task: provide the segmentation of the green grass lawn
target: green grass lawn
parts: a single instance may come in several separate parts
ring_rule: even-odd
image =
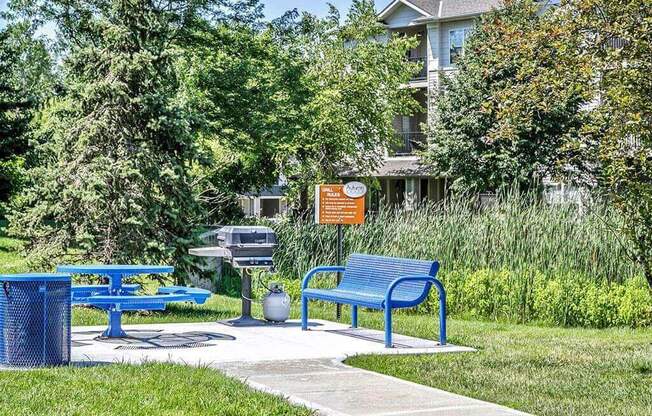
[[[479,352],[473,353],[409,356],[367,356],[350,359],[349,364],[465,395],[501,404],[538,415],[579,416],[622,415],[652,415],[652,329],[609,329],[601,330],[566,328],[552,328],[450,319],[448,329],[451,343],[475,347]],[[169,404],[164,388],[168,380],[187,370],[189,378],[206,371],[201,369],[182,369],[176,366],[157,365],[143,370],[120,366],[86,369],[41,370],[33,373],[50,380],[48,386],[61,386],[64,390],[71,379],[79,380],[78,393],[56,396],[60,406],[73,406],[102,383],[108,383],[108,389],[121,389],[123,385],[107,375],[109,371],[141,378],[140,384],[155,386],[142,392],[148,396],[137,395],[131,406],[144,399],[148,404],[157,397]],[[127,324],[134,323],[212,321],[236,315],[239,308],[239,300],[215,295],[204,306],[172,305],[166,312],[128,313],[123,321]],[[437,339],[436,317],[400,313],[395,315],[395,332],[432,339]],[[76,325],[106,325],[106,314],[87,308],[75,308],[72,321]],[[362,310],[359,324],[371,328],[382,328],[382,314]],[[311,317],[334,320],[334,307],[315,304],[311,309]],[[26,386],[22,389],[10,389],[0,400],[20,399],[31,396]],[[12,384],[32,373],[0,373],[0,382]],[[251,399],[260,405],[287,406],[266,396],[251,393]],[[152,413],[184,414],[171,404]],[[198,409],[199,403],[186,408],[190,415]],[[8,264],[21,265],[20,260],[10,260]],[[189,400],[204,400],[199,397],[188,395]],[[254,305],[254,312],[260,315],[260,306]],[[292,317],[298,317],[298,308],[294,307]],[[178,379],[180,384],[185,383],[185,376]],[[275,414],[271,411],[251,414]],[[88,386],[80,381],[88,378]],[[114,408],[116,414],[121,414],[120,409]],[[0,262],[0,273],[5,268]]]
[[[449,341],[456,344],[471,346],[478,349],[477,353],[406,356],[363,356],[347,360],[350,365],[363,368],[480,399],[501,404],[534,414],[562,416],[571,415],[593,416],[606,415],[652,415],[652,330],[552,328],[450,319],[448,323]],[[187,305],[172,305],[167,312],[143,313],[131,313],[124,318],[125,323],[136,323],[210,321],[237,315],[239,306],[237,299],[214,295],[203,307]],[[399,313],[395,315],[395,332],[437,340],[437,325],[435,317]],[[76,308],[74,315],[74,324],[103,325],[107,322],[105,315],[95,310]],[[359,316],[361,326],[381,329],[383,325],[382,314],[363,310]],[[311,309],[311,317],[335,320],[334,307],[315,304]],[[260,316],[261,312],[259,305],[254,305],[254,313]],[[296,306],[291,313],[295,319],[299,312]]]
[[[22,371],[0,372],[0,414],[18,416],[46,415],[50,416],[67,415],[147,416],[154,415],[182,416],[187,415],[246,416],[255,415],[309,415],[313,413],[305,408],[291,405],[281,398],[252,390],[239,381],[229,378],[214,370],[206,368],[194,368],[178,365],[152,363],[138,366],[126,365],[113,365],[82,368],[63,368]]]
[[[139,366],[125,365],[111,365],[81,368],[68,367],[22,371],[0,371],[0,415],[26,416],[77,415],[134,415],[217,415],[221,416],[278,415],[310,415],[314,413],[304,407],[291,405],[282,398],[255,391],[240,382],[207,368],[194,368],[178,365],[153,363]],[[190,306],[173,306],[169,313],[131,314],[126,318],[126,322],[206,321],[232,315],[233,310],[221,310],[215,301],[207,308],[194,308]],[[17,254],[21,244],[16,240],[5,237],[0,227],[0,273],[18,273],[27,271],[27,262]],[[106,314],[91,308],[74,308],[73,323],[77,325],[106,324]]]
[[[16,254],[21,247],[21,242],[17,240],[6,237],[2,232],[2,229],[0,225],[0,273],[12,273],[25,272],[27,268],[26,259]]]

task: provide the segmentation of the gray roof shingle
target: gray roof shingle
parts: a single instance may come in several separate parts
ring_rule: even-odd
[[[406,0],[418,8],[428,13],[432,16],[444,19],[474,14],[478,14],[490,11],[491,9],[499,7],[504,2],[501,0]]]
[[[440,0],[407,0],[411,3],[420,9],[427,12],[433,16],[437,16],[438,13]]]
[[[354,168],[341,172],[339,177],[345,177],[350,178],[362,176],[383,177],[428,177],[439,176],[431,167],[425,164],[419,159],[415,157],[407,157],[405,158],[391,158],[383,160],[381,164],[372,172],[362,172]]]
[[[502,0],[442,0],[443,4],[441,12],[440,18],[448,18],[473,14],[485,13],[495,8],[497,8],[502,4]]]

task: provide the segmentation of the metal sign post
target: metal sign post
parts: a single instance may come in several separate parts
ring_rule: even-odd
[[[342,265],[343,249],[343,225],[338,223],[337,228],[337,258],[336,256],[337,265],[340,266]],[[336,319],[339,320],[341,319],[342,309],[342,305],[338,303],[336,305]],[[342,273],[337,271],[337,284],[339,287],[342,277]]]
[[[336,261],[338,266],[341,266],[343,262],[343,236],[344,232],[343,225],[363,224],[365,217],[365,197],[367,190],[366,186],[359,182],[350,182],[345,184],[327,185],[317,185],[315,189],[315,222],[318,224],[333,224],[337,225],[337,242]],[[342,304],[336,304],[336,319],[341,320]],[[342,279],[342,272],[337,272],[337,284],[339,285]]]

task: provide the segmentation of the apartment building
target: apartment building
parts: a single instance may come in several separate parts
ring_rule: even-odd
[[[426,137],[424,127],[428,120],[429,109],[436,95],[432,93],[440,88],[440,77],[454,74],[456,62],[464,52],[465,38],[469,36],[477,18],[481,15],[501,5],[501,0],[394,0],[379,13],[378,18],[386,26],[389,36],[405,35],[416,36],[419,41],[418,46],[409,52],[405,59],[422,65],[422,70],[416,74],[406,87],[412,89],[415,97],[422,107],[422,112],[412,115],[398,115],[394,121],[397,138],[397,145],[388,150],[382,165],[371,175],[378,180],[379,189],[370,196],[369,205],[372,209],[383,201],[410,209],[422,201],[439,201],[447,194],[447,179],[438,175],[423,164],[416,153],[426,145]]]
[[[421,69],[405,87],[412,89],[416,99],[421,105],[422,111],[413,115],[397,115],[394,121],[396,136],[396,145],[387,150],[383,163],[371,174],[379,185],[368,194],[367,207],[374,210],[383,202],[411,209],[423,201],[438,201],[444,198],[447,192],[447,179],[438,175],[421,162],[416,153],[427,144],[424,129],[435,92],[440,88],[440,77],[454,73],[456,60],[463,55],[465,40],[480,15],[500,6],[502,0],[394,0],[379,13],[378,18],[386,27],[388,36],[410,35],[419,38],[418,46],[408,52],[406,59],[421,65]],[[283,183],[270,189],[240,196],[240,202],[246,215],[271,217],[287,212],[287,204],[284,197]],[[345,175],[352,178],[352,174]]]
[[[256,192],[247,192],[238,196],[238,200],[241,208],[245,216],[249,217],[268,218],[273,218],[277,216],[286,214],[288,210],[288,203],[286,195],[287,179],[280,175],[276,184],[268,188],[262,189]]]

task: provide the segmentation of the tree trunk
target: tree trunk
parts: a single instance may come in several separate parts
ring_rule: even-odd
[[[305,218],[309,213],[309,194],[307,186],[303,185],[299,193],[299,202],[294,211],[295,217],[300,218]]]
[[[652,290],[652,266],[644,266],[644,274],[648,283],[650,290]]]

